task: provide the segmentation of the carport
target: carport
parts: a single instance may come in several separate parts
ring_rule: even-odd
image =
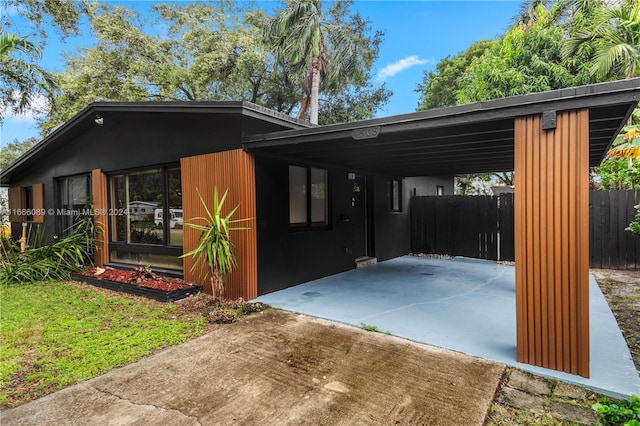
[[[360,122],[273,133],[245,138],[243,148],[250,153],[299,161],[318,166],[329,166],[360,173],[378,173],[396,177],[447,175],[515,170],[515,218],[516,235],[515,304],[517,361],[586,377],[590,375],[589,279],[588,272],[588,170],[599,163],[640,99],[640,79],[626,80],[513,97]],[[453,317],[460,313],[455,311],[447,314]]]

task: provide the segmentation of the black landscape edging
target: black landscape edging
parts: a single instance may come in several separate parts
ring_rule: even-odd
[[[199,294],[202,290],[202,286],[193,284],[189,287],[170,291],[151,288],[102,279],[95,277],[72,273],[70,276],[73,281],[85,283],[102,288],[130,294],[142,296],[163,302],[171,302],[185,298],[189,296]]]

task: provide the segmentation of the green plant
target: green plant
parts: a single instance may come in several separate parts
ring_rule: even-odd
[[[22,252],[11,251],[0,257],[0,283],[13,284],[24,284],[49,280],[63,280],[68,279],[70,273],[79,270],[82,266],[91,265],[93,260],[94,228],[93,218],[89,216],[83,216],[76,222],[70,235],[63,239],[56,239],[52,245],[30,248]]]
[[[361,323],[361,326],[363,330],[371,332],[380,332],[380,331],[377,326],[373,325],[369,325],[364,323]]]
[[[630,231],[633,235],[638,236],[640,236],[640,204],[639,204],[634,207],[637,211],[637,212],[635,216],[635,220],[631,222],[627,228],[625,228],[625,230]]]
[[[209,278],[212,293],[221,301],[224,291],[224,277],[236,267],[236,259],[234,253],[234,247],[231,241],[229,232],[250,229],[246,227],[238,227],[233,225],[251,219],[232,219],[239,206],[234,207],[225,215],[223,214],[224,204],[228,194],[228,189],[220,199],[217,188],[214,188],[213,203],[210,211],[198,190],[197,192],[206,213],[206,217],[196,217],[183,225],[201,232],[197,246],[192,250],[182,255],[181,257],[193,256],[193,261],[192,271],[204,264],[206,265],[205,279]],[[193,221],[201,221],[205,224],[192,223]]]
[[[592,405],[592,407],[599,415],[600,424],[607,426],[613,426],[617,425],[626,426],[640,426],[640,397],[633,394],[629,400],[612,401],[606,397],[598,399],[598,402]]]
[[[128,280],[129,283],[135,285],[142,283],[150,279],[153,280],[157,278],[157,275],[152,271],[150,266],[144,266],[142,267],[135,268],[133,272]]]

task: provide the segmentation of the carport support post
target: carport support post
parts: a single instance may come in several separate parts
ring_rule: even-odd
[[[515,230],[517,361],[589,377],[589,250],[588,222],[589,216],[588,198],[589,114],[588,109],[580,109],[540,115],[523,116],[515,119]],[[556,115],[556,121],[550,120],[550,114]]]

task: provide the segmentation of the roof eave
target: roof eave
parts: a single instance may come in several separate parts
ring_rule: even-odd
[[[274,124],[278,124],[298,129],[309,128],[309,124],[303,121],[246,101],[204,102],[93,102],[86,107],[69,120],[64,123],[26,152],[6,167],[0,171],[0,185],[8,185],[7,177],[10,176],[26,162],[36,155],[45,147],[59,139],[92,114],[114,112],[158,112],[169,113],[176,112],[209,113],[214,111],[218,113],[237,113],[250,117],[259,119]]]
[[[301,130],[289,130],[259,135],[247,136],[243,138],[243,148],[249,151],[255,148],[281,145],[291,143],[303,143],[309,141],[349,137],[354,130],[380,126],[381,132],[400,132],[410,130],[417,130],[482,121],[537,114],[547,111],[588,108],[605,104],[637,103],[640,99],[640,78],[611,82],[510,97],[455,106],[440,108],[388,117],[326,126]]]

